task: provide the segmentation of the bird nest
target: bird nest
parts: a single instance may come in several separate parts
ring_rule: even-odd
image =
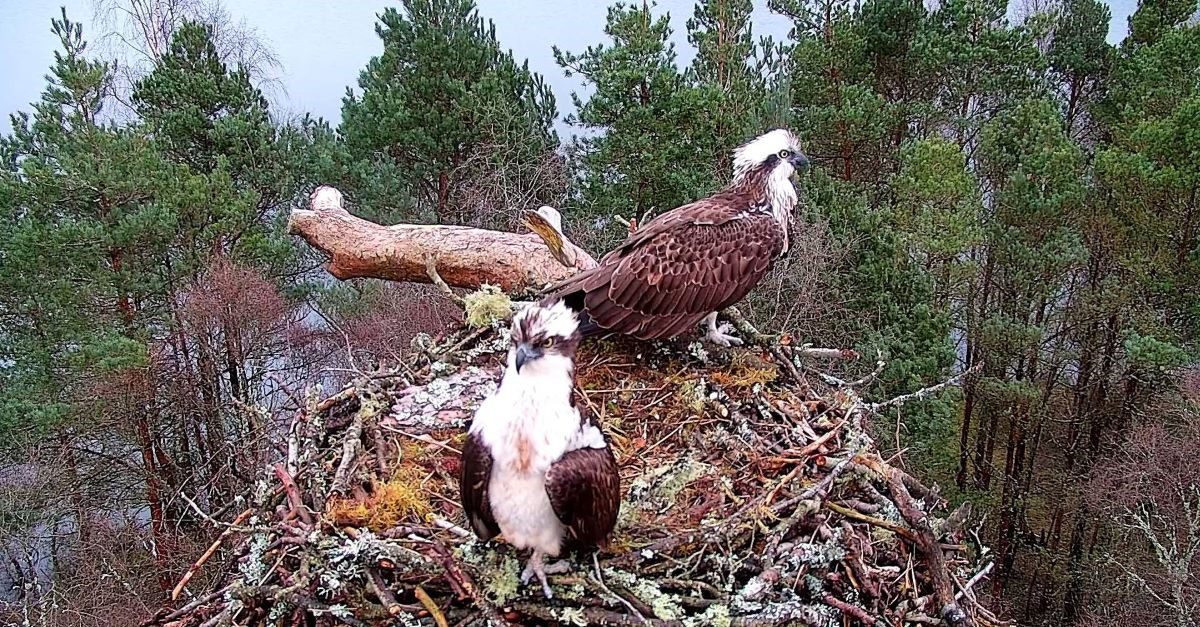
[[[757,346],[710,354],[702,347],[620,341],[587,343],[577,359],[582,405],[601,420],[621,467],[623,502],[612,544],[602,553],[575,555],[573,573],[550,577],[555,597],[547,601],[538,586],[519,585],[521,555],[501,541],[481,542],[464,527],[456,480],[465,428],[478,402],[494,390],[507,344],[507,331],[498,326],[463,331],[439,343],[422,342],[419,370],[366,372],[329,397],[311,389],[279,448],[287,452],[265,473],[232,524],[213,520],[221,535],[175,587],[177,602],[143,624],[177,627],[228,625],[635,625],[670,626],[1000,624],[977,600],[971,588],[988,573],[964,508],[946,514],[937,492],[882,459],[865,427],[874,412],[940,388],[871,405],[855,392],[868,380],[848,383],[809,369],[797,347],[781,346],[751,332]]]

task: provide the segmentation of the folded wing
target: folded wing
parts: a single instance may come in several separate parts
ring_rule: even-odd
[[[610,448],[599,448],[583,448],[570,451],[551,466],[546,475],[546,491],[555,513],[566,529],[565,541],[569,546],[605,546],[616,523],[620,502],[620,481],[618,468]]]
[[[628,334],[645,340],[672,337],[686,332],[708,314],[739,302],[768,271],[783,247],[783,230],[771,215],[737,196],[720,195],[670,211],[643,226],[621,245],[602,258],[597,267],[574,276],[548,289],[551,296],[565,299],[570,306],[584,310],[589,321],[600,330]]]
[[[489,496],[489,491],[492,463],[492,456],[477,433],[469,433],[463,450],[459,482],[461,501],[471,527],[480,538],[488,540],[499,534],[500,530],[493,516]]]

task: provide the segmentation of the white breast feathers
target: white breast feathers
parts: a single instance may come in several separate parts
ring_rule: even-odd
[[[581,430],[579,413],[569,402],[572,381],[567,374],[525,372],[519,375],[509,369],[504,376],[499,391],[482,404],[476,414],[471,429],[472,434],[477,432],[493,458],[489,495],[493,515],[506,540],[518,548],[532,548],[557,556],[561,547],[563,528],[549,501],[545,487],[545,472],[568,451],[584,447],[606,446],[602,436],[593,425]]]

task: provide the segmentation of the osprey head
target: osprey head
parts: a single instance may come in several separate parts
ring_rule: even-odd
[[[733,156],[734,181],[739,181],[751,173],[765,170],[773,178],[777,177],[785,179],[791,176],[795,171],[805,169],[808,165],[808,159],[801,151],[798,138],[786,129],[774,129],[752,140],[736,149]]]
[[[789,235],[792,211],[799,199],[791,178],[793,173],[808,166],[808,158],[801,152],[798,138],[786,129],[775,129],[754,139],[734,151],[734,174],[731,186],[751,192],[756,200],[763,202],[784,231],[783,253],[789,250]]]
[[[513,319],[511,329],[512,346],[509,353],[508,366],[518,374],[525,370],[569,372],[573,368],[575,352],[581,339],[577,315],[560,300],[530,305],[516,314]]]

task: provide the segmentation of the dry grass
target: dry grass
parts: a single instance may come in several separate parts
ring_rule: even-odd
[[[419,479],[411,466],[401,468],[391,479],[374,485],[370,492],[353,498],[331,500],[325,516],[335,525],[359,527],[381,532],[403,524],[424,523],[432,512],[432,508]]]

